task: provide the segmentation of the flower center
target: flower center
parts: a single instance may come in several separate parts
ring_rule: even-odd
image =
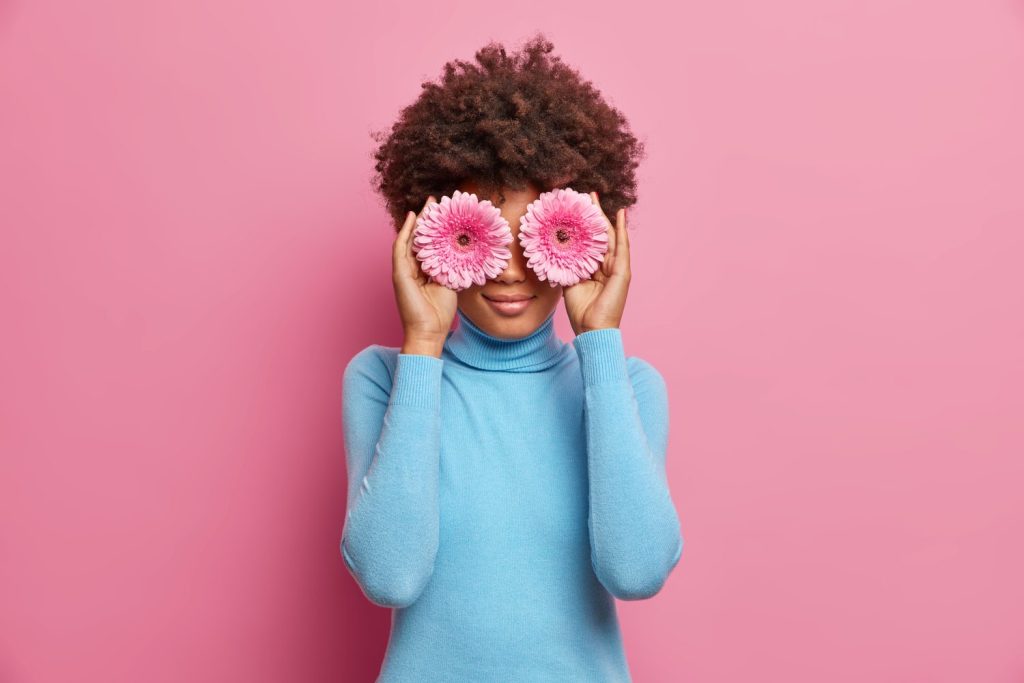
[[[566,243],[569,239],[569,235],[567,231],[563,228],[559,228],[555,233],[556,239],[561,243]]]
[[[470,237],[464,233],[457,236],[457,241],[460,246],[466,246],[470,241]]]

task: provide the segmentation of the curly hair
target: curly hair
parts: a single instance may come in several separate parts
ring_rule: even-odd
[[[516,53],[508,56],[504,46],[493,41],[475,53],[476,64],[456,58],[445,65],[440,83],[425,81],[418,99],[403,109],[390,131],[370,132],[379,145],[371,155],[376,160],[372,186],[382,197],[398,231],[410,210],[418,213],[429,195],[451,195],[464,180],[476,180],[481,191],[503,196],[502,189],[524,190],[529,182],[543,191],[567,186],[584,193],[599,192],[602,208],[610,218],[621,208],[636,204],[636,168],[645,155],[644,144],[633,135],[624,116],[606,101],[592,83],[551,53],[555,46],[539,32]]]

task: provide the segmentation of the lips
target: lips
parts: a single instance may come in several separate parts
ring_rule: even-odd
[[[533,295],[527,295],[524,294],[520,295],[494,295],[492,296],[484,295],[484,297],[493,301],[504,302],[511,302],[527,300],[533,298]]]
[[[531,295],[496,295],[492,297],[484,295],[484,298],[493,310],[503,316],[514,316],[526,310],[530,304],[536,297]]]

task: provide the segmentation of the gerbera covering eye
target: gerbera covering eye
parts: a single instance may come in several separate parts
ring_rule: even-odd
[[[475,194],[456,190],[452,196],[443,196],[440,202],[429,204],[417,221],[413,237],[412,248],[425,273],[438,283],[457,291],[468,288],[473,284],[482,285],[505,270],[512,255],[508,247],[514,240],[508,222],[490,200],[480,201]]]
[[[552,287],[557,285],[570,286],[590,277],[598,268],[608,248],[607,224],[599,207],[593,203],[589,195],[577,192],[570,188],[560,188],[542,194],[527,207],[527,213],[521,217],[519,240],[528,263],[540,280],[547,280]]]

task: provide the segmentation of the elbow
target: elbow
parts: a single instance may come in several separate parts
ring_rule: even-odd
[[[404,608],[413,604],[424,590],[432,574],[432,562],[426,571],[418,571],[410,567],[384,566],[375,566],[371,563],[363,563],[356,560],[343,538],[340,545],[343,558],[346,566],[367,599],[378,606],[392,608]]]
[[[594,560],[594,570],[600,582],[616,599],[632,601],[648,599],[658,594],[662,589],[671,573],[680,560],[684,543],[681,533],[669,552],[664,554],[659,558],[645,558],[636,562],[618,561],[614,562]]]

